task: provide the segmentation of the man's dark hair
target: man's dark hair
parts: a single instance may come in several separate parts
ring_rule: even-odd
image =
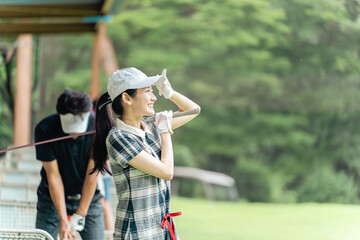
[[[64,92],[58,98],[56,108],[58,114],[65,114],[70,113],[75,115],[79,115],[82,113],[91,111],[92,107],[92,102],[89,95],[83,92],[66,88]]]

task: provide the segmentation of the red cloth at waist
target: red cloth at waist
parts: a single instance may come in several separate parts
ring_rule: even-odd
[[[161,223],[161,227],[164,229],[167,225],[169,231],[171,235],[171,239],[174,240],[176,240],[175,230],[175,226],[172,219],[170,218],[175,217],[183,214],[181,213],[183,212],[174,212],[176,213],[172,213],[165,215]],[[170,223],[168,219],[169,217],[171,221],[171,225],[170,227]]]

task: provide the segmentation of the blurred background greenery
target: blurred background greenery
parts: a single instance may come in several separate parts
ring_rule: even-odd
[[[172,207],[173,211],[182,211],[183,215],[175,218],[177,228],[181,239],[212,240],[234,239],[235,240],[342,240],[358,240],[360,236],[359,226],[360,222],[360,207],[353,205],[348,205],[316,203],[286,204],[220,202],[208,201],[201,199],[193,199],[176,197],[172,199]]]
[[[360,104],[360,33],[359,2],[355,0],[334,1],[330,0],[229,0],[216,1],[194,0],[132,0],[108,25],[108,34],[114,45],[120,67],[135,66],[149,75],[160,74],[163,68],[167,68],[168,77],[174,89],[188,96],[202,106],[202,113],[198,118],[176,132],[173,136],[176,165],[197,167],[222,172],[235,178],[240,198],[252,202],[296,203],[307,202],[358,204],[360,197]],[[91,51],[93,40],[92,34],[64,35],[41,35],[34,40],[35,73],[33,83],[33,126],[46,115],[54,113],[57,96],[67,87],[89,92]],[[0,149],[6,148],[12,141],[12,126],[13,86],[6,83],[4,76],[16,59],[6,65],[0,60]],[[176,108],[160,97],[156,110]],[[106,91],[107,76],[102,72],[102,90]],[[10,37],[1,37],[1,41],[11,43],[17,39]]]

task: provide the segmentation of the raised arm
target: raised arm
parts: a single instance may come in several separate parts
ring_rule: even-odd
[[[166,69],[164,69],[162,73],[163,77],[159,79],[159,81],[155,84],[159,91],[159,94],[164,96],[165,98],[170,100],[174,103],[176,104],[179,109],[180,112],[185,111],[196,109],[199,109],[199,113],[200,111],[200,106],[185,96],[173,90],[169,81],[166,76]],[[181,126],[195,118],[198,114],[193,114],[195,115],[191,115],[175,118],[173,119],[172,124],[172,129],[175,129]]]
[[[200,109],[200,106],[185,96],[175,91],[174,91],[172,96],[170,98],[171,101],[176,104],[179,109],[180,112],[185,111],[196,109]],[[195,115],[190,115],[181,117],[173,118],[172,123],[172,129],[175,129],[181,126],[195,118],[198,114],[193,114]]]

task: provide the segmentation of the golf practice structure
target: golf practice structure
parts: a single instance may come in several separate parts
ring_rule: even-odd
[[[44,141],[27,144],[10,148],[6,149],[0,150],[0,154],[1,153],[18,149],[27,147],[32,146],[48,143],[61,140],[75,137],[84,135],[93,134],[95,133],[95,129],[84,133],[72,134],[70,134],[70,135],[58,138],[46,140]],[[198,114],[200,113],[200,109],[193,109],[195,110],[191,110],[182,112],[174,112],[173,117],[174,118],[190,115],[194,114]],[[145,121],[146,122],[151,122],[155,121],[155,117],[153,116],[146,118]]]
[[[57,98],[56,113],[48,116],[38,122],[34,130],[35,143],[17,146],[0,151],[2,153],[35,145],[35,158],[43,164],[40,172],[41,180],[37,189],[37,208],[35,227],[48,232],[55,240],[58,236],[63,240],[69,240],[78,235],[83,239],[102,239],[107,234],[112,234],[113,239],[178,239],[178,234],[173,218],[182,215],[182,211],[174,212],[170,209],[171,183],[174,173],[174,157],[171,137],[173,131],[195,118],[200,112],[200,106],[185,96],[173,89],[166,75],[166,68],[161,75],[149,76],[134,67],[115,70],[108,80],[108,91],[102,94],[94,103],[86,92],[67,88]],[[163,99],[172,101],[178,108],[177,112],[167,110],[155,113],[154,105],[157,99],[151,87],[155,85]],[[111,214],[110,195],[111,182],[105,188],[105,174],[113,178],[118,202],[116,209],[115,225],[104,213]],[[119,181],[118,176],[126,177],[127,181]],[[143,190],[144,196],[133,194]],[[130,220],[137,223],[130,225]],[[102,181],[104,186],[99,186]]]

